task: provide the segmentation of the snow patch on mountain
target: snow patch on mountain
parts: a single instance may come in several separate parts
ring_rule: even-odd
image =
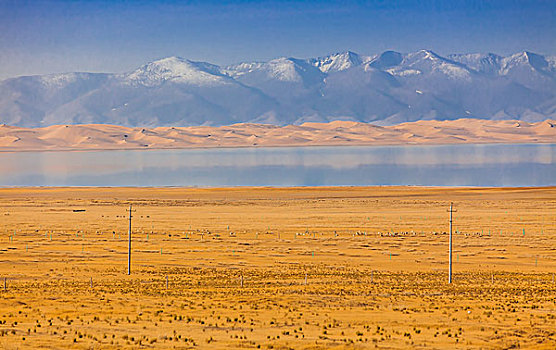
[[[103,76],[106,74],[98,73],[99,74],[91,73],[80,73],[67,73],[53,74],[38,76],[37,77],[40,83],[46,88],[62,88],[67,86],[70,84],[85,80],[89,80],[92,76]]]
[[[243,62],[238,64],[226,66],[222,71],[222,72],[234,78],[238,78],[246,74],[251,73],[262,68],[265,64],[262,62]]]
[[[412,69],[396,68],[392,68],[385,71],[391,74],[391,75],[403,77],[419,75],[423,73],[419,70]]]
[[[556,56],[545,56],[545,58],[547,61],[551,71],[556,71]]]

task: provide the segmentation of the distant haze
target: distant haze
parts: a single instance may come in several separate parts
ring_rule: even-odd
[[[339,120],[351,120],[385,125],[418,120],[447,120],[460,118],[542,120],[556,118],[556,57],[525,51],[503,57],[490,53],[441,55],[429,50],[420,50],[408,53],[386,51],[370,56],[348,51],[326,56],[304,59],[282,57],[267,61],[252,61],[224,66],[177,57],[170,57],[154,61],[127,72],[117,73],[72,73],[12,78],[0,82],[0,123],[29,127],[46,126],[56,124],[78,124],[97,123],[130,126],[160,126],[225,125],[242,122],[263,123],[280,125]]]

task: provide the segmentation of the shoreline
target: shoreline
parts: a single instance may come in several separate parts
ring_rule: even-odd
[[[241,149],[262,149],[285,148],[303,148],[348,147],[424,147],[446,146],[473,145],[479,146],[498,145],[556,145],[556,141],[543,141],[539,142],[521,141],[523,142],[501,141],[499,142],[493,141],[487,142],[469,142],[437,143],[405,143],[355,144],[322,144],[300,145],[276,145],[254,146],[215,146],[171,147],[133,148],[69,148],[47,149],[6,149],[0,148],[0,153],[19,153],[23,152],[28,153],[51,152],[99,152],[122,151],[157,151],[166,150],[170,151],[179,150],[208,150]]]

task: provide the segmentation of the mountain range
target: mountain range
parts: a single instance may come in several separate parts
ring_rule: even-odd
[[[405,54],[393,51],[367,56],[348,51],[323,57],[306,59],[279,58],[266,62],[247,62],[223,67],[204,62],[197,62],[177,57],[170,57],[148,63],[131,72],[113,74],[103,73],[70,73],[17,77],[0,81],[0,123],[24,127],[41,127],[59,124],[114,124],[126,126],[159,126],[226,125],[245,122],[281,125],[346,120],[385,125],[422,120],[452,120],[462,118],[493,119],[516,119],[532,122],[556,118],[556,57],[527,52],[521,52],[505,57],[493,54],[454,54],[443,57],[428,49]]]

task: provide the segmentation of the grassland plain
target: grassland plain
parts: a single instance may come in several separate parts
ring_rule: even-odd
[[[335,188],[0,188],[0,347],[5,349],[42,348],[106,349],[113,348],[272,348],[276,349],[299,348],[523,348],[554,349],[556,345],[556,188],[433,188],[411,187],[339,187]],[[457,210],[454,216],[454,284],[447,284],[448,208],[452,200]],[[128,205],[133,204],[132,274],[127,276]]]

